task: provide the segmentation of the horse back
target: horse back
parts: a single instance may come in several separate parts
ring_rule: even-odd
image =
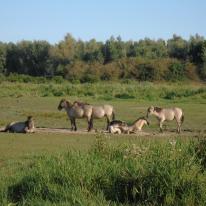
[[[181,118],[182,114],[182,109],[177,107],[173,108],[169,108],[163,109],[161,113],[162,113],[162,114],[165,118],[165,120],[173,120],[174,118],[177,119]]]
[[[92,106],[88,104],[83,105],[79,106],[78,104],[75,104],[73,107],[68,110],[67,111],[69,117],[72,118],[82,118],[86,117],[91,116],[92,110]]]
[[[175,117],[178,119],[180,119],[182,117],[183,113],[182,109],[177,107],[174,108]]]
[[[8,130],[11,132],[15,132],[20,133],[25,131],[25,126],[26,128],[25,122],[13,122],[8,125]]]
[[[114,112],[113,106],[109,105],[103,105],[104,110],[106,115],[110,116],[111,114],[112,116],[113,110]]]

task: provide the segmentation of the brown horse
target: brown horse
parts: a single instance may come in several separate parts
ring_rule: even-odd
[[[76,101],[72,103],[64,99],[62,99],[59,104],[58,106],[58,110],[60,110],[65,109],[69,118],[71,122],[71,129],[76,131],[77,129],[76,123],[76,119],[86,118],[88,123],[88,131],[90,131],[93,127],[93,119],[99,119],[105,117],[106,117],[107,121],[107,128],[108,130],[108,126],[111,119],[114,119],[114,115],[115,117],[113,106],[109,105],[95,106],[85,103]]]
[[[180,108],[174,107],[176,108],[162,108],[151,106],[150,106],[147,111],[147,118],[149,115],[153,115],[156,116],[159,122],[160,132],[163,132],[162,126],[164,121],[171,121],[175,119],[177,123],[177,132],[180,133],[181,131],[181,126],[184,120],[184,115],[182,109]]]
[[[27,120],[23,122],[12,122],[6,126],[6,128],[2,131],[7,132],[23,133],[33,133],[35,128],[34,126],[34,122],[32,116],[28,116]]]
[[[143,117],[141,117],[136,120],[130,125],[129,125],[126,123],[120,120],[115,120],[111,122],[110,121],[109,128],[109,132],[114,134],[115,133],[121,134],[122,133],[128,133],[126,134],[132,133],[136,133],[138,131],[142,131],[142,129],[144,125],[149,125],[149,123],[147,119]]]

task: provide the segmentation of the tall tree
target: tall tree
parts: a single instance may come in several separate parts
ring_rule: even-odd
[[[167,42],[167,44],[169,56],[175,58],[185,60],[188,58],[188,53],[189,49],[187,41],[185,40],[181,37],[174,34],[172,39],[169,39]]]
[[[6,68],[5,69],[6,63],[6,56],[7,48],[6,44],[5,44],[1,42],[0,43],[0,73],[4,73]]]
[[[8,73],[13,72],[15,72],[23,74],[27,74],[35,76],[45,75],[48,74],[47,68],[48,64],[49,56],[49,50],[50,46],[48,42],[44,41],[33,41],[35,42],[27,41],[22,41],[16,44],[9,44],[8,47],[7,56],[7,60],[6,64],[7,70]]]

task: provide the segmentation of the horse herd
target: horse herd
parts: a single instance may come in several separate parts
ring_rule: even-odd
[[[88,125],[87,131],[91,131],[93,128],[93,119],[99,119],[105,117],[107,122],[106,130],[111,133],[128,133],[126,134],[134,133],[138,131],[141,131],[144,125],[149,125],[148,119],[150,115],[154,115],[158,119],[159,123],[160,132],[163,132],[163,121],[169,121],[176,120],[177,126],[177,132],[180,133],[181,131],[181,126],[184,120],[184,115],[182,109],[177,107],[171,108],[162,108],[151,106],[147,109],[146,113],[146,117],[141,117],[136,120],[131,124],[129,126],[126,122],[119,120],[115,120],[115,114],[113,106],[111,105],[94,106],[94,105],[82,102],[76,101],[72,102],[65,100],[67,99],[62,99],[59,103],[58,110],[65,110],[71,123],[71,130],[77,131],[76,119],[86,118]],[[33,116],[29,116],[25,122],[13,122],[7,125],[2,131],[7,132],[14,132],[33,133],[35,130]]]

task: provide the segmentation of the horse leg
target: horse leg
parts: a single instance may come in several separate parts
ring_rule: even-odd
[[[177,133],[181,133],[181,122],[176,120],[177,124]]]
[[[25,127],[23,132],[25,133],[29,133],[30,132],[28,127]]]
[[[74,118],[70,119],[71,123],[71,129],[73,132],[74,128],[73,125],[74,127],[74,119],[72,119]]]
[[[89,133],[90,127],[90,122],[91,118],[89,117],[87,117],[88,128],[87,129]]]
[[[108,116],[106,116],[107,122],[106,132],[107,130],[108,132],[110,120]]]
[[[74,130],[77,131],[76,120],[74,119],[73,118]]]
[[[93,126],[93,118],[91,118],[88,122],[88,132],[92,130]]]
[[[162,129],[163,125],[163,121],[161,119],[159,123],[160,131],[162,134],[163,132],[163,127]]]

